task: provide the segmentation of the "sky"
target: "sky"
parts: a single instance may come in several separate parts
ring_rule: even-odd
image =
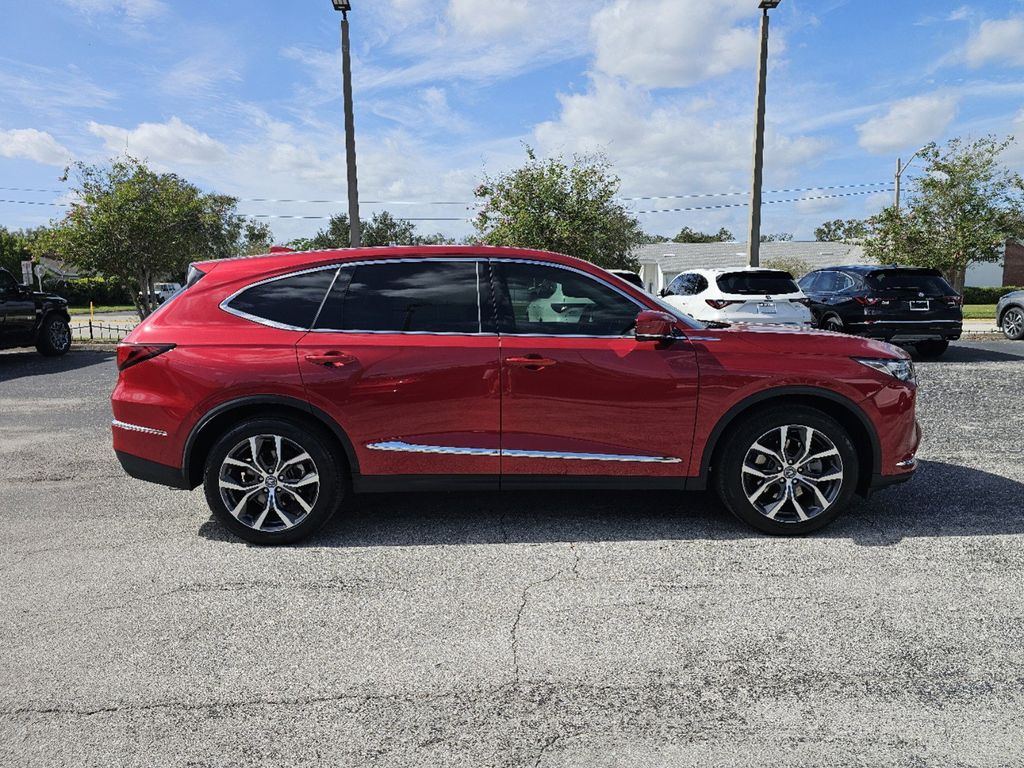
[[[524,163],[528,146],[544,157],[602,153],[622,181],[621,196],[649,233],[671,236],[684,226],[712,232],[724,226],[745,240],[752,159],[759,12],[755,0],[352,0],[351,24],[360,200],[363,219],[382,208],[415,221],[421,230],[461,237],[472,232],[473,190],[486,175],[497,175]],[[236,195],[241,213],[264,217],[279,242],[313,234],[331,214],[347,210],[338,18],[328,0],[217,2],[190,0],[0,0],[6,40],[0,55],[0,226],[33,227],[60,216],[69,193],[61,174],[69,162],[101,163],[126,150],[160,170],[177,172],[206,190]],[[959,136],[1019,135],[1003,160],[1024,173],[1024,0],[783,0],[771,17],[762,231],[813,239],[814,228],[830,218],[864,218],[889,203],[896,158],[908,159],[923,143]]]

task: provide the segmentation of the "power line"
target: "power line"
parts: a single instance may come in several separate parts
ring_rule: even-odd
[[[800,192],[811,192],[834,189],[846,189],[883,186],[892,184],[892,181],[842,185],[833,185],[799,188],[794,188],[767,190],[761,194],[778,194]],[[625,197],[619,199],[629,201],[669,199],[680,199],[750,195],[749,190],[741,192],[727,192],[692,194],[649,196]]]
[[[763,201],[762,205],[799,202],[850,197],[880,193],[894,192],[894,188],[889,188],[829,195],[813,196],[776,200]],[[721,209],[745,207],[749,207],[749,202],[742,203],[727,203],[712,205],[643,210],[635,212],[639,214],[649,214]]]

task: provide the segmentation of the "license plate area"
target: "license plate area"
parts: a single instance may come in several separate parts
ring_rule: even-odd
[[[930,302],[927,300],[911,300],[909,303],[910,310],[915,311],[928,311],[930,308]]]
[[[766,314],[773,315],[777,314],[777,307],[775,302],[771,301],[763,301],[758,303],[757,308],[757,312],[760,314]]]

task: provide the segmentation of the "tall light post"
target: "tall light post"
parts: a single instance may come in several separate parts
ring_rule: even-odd
[[[908,168],[915,158],[919,157],[926,147],[922,147],[913,154],[905,164],[898,157],[897,160],[895,179],[895,209],[898,214],[900,208],[901,186],[901,177],[904,171]]]
[[[347,14],[352,8],[349,0],[332,0],[333,8],[342,13],[340,28],[341,32],[344,113],[346,141],[348,208],[351,247],[359,248],[361,240],[361,229],[359,215],[357,172],[355,144],[349,33]]]
[[[761,38],[757,90],[757,101],[755,121],[754,158],[752,189],[750,203],[750,218],[748,264],[753,267],[759,266],[762,194],[766,88],[769,32],[769,9],[776,9],[782,0],[761,0],[758,7],[762,10],[760,30]]]

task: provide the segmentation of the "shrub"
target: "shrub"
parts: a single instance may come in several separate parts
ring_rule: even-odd
[[[778,257],[764,261],[764,267],[789,272],[794,279],[798,280],[813,268],[811,264],[797,257]]]
[[[125,305],[132,304],[132,299],[126,290],[116,282],[108,278],[98,277],[88,277],[68,280],[44,280],[44,286],[46,290],[61,296],[68,300],[70,306],[79,307],[87,307],[91,300],[96,306]]]
[[[963,290],[963,296],[964,304],[995,304],[1004,295],[1013,291],[1024,290],[1024,287],[1017,286],[991,287],[974,287],[966,286]]]

